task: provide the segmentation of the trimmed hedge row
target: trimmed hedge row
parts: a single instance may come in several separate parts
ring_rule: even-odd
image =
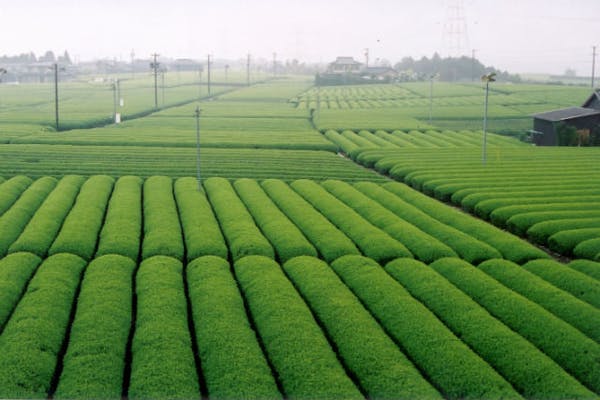
[[[600,195],[577,196],[553,197],[551,191],[547,197],[533,197],[511,198],[503,198],[497,199],[493,198],[481,201],[474,207],[474,213],[478,216],[485,219],[490,219],[490,214],[497,208],[511,205],[528,204],[551,204],[581,202],[600,202]]]
[[[595,227],[593,228],[586,228],[566,230],[559,232],[551,236],[548,240],[548,247],[552,250],[567,255],[571,255],[576,247],[580,244],[589,240],[600,238],[600,228]]]
[[[264,256],[248,256],[235,262],[234,266],[235,274],[244,294],[251,314],[267,354],[277,373],[286,398],[306,398],[357,399],[364,398],[347,375],[307,306],[276,262]]]
[[[328,180],[320,184],[338,199],[342,201],[369,222],[403,244],[417,258],[428,263],[440,258],[454,256],[458,256],[451,248],[408,222],[402,219],[378,203],[357,190],[347,183],[339,181]]]
[[[222,233],[215,216],[203,190],[198,191],[198,183],[196,179],[191,177],[177,179],[175,183],[174,190],[182,226],[187,253],[187,261],[189,262],[201,256],[212,255],[224,258],[228,258],[228,250]]]
[[[600,227],[600,218],[583,218],[581,219],[562,219],[545,221],[537,223],[530,227],[527,231],[528,237],[533,241],[540,244],[545,244],[551,236],[562,231],[589,228],[596,228]]]
[[[149,178],[144,182],[143,189],[143,218],[144,234],[142,244],[142,259],[146,259],[154,256],[160,255],[172,257],[182,261],[184,258],[184,246],[178,212],[173,193],[173,183],[171,177],[161,176],[154,176]]]
[[[600,283],[586,275],[572,269],[554,260],[535,260],[527,263],[522,267],[530,272],[549,282],[553,285],[572,294],[574,296],[600,309]]]
[[[573,248],[573,253],[576,257],[583,258],[600,261],[600,238],[594,238],[581,241]]]
[[[567,373],[551,359],[526,340],[489,314],[486,310],[432,269],[417,261],[409,259],[398,259],[386,265],[385,270],[397,280],[416,298],[432,311],[457,335],[501,374],[526,398],[591,398],[593,394]]]
[[[519,394],[492,368],[457,337],[422,304],[416,300],[396,281],[390,276],[373,260],[359,256],[345,256],[330,264],[334,270],[374,316],[401,348],[445,397],[453,399],[465,399],[520,398]]]
[[[137,313],[132,346],[131,377],[128,392],[129,399],[185,399],[198,398],[200,394],[198,379],[188,326],[187,307],[182,274],[182,265],[179,260],[165,256],[155,256],[142,261],[136,276]]]
[[[577,271],[585,274],[599,281],[600,281],[600,263],[592,261],[586,260],[572,260],[567,266]]]
[[[476,263],[492,258],[501,257],[500,252],[489,245],[452,227],[441,222],[403,200],[399,197],[378,185],[367,182],[361,182],[354,185],[358,190],[376,201],[399,217],[405,220],[450,247],[455,253],[448,256],[458,255],[469,262]]]
[[[600,310],[564,291],[558,289],[551,284],[523,268],[509,261],[503,260],[488,260],[477,267],[510,289],[511,289],[543,307],[555,315],[578,329],[600,344]]]
[[[375,320],[324,261],[311,257],[302,256],[293,259],[284,264],[283,269],[310,307],[322,326],[326,329],[328,336],[335,343],[339,356],[358,381],[368,397],[373,399],[428,398],[441,398],[440,394],[423,378],[415,367],[397,347]]]
[[[89,261],[94,256],[99,233],[103,224],[106,207],[114,184],[114,179],[104,175],[97,175],[88,179],[81,188],[76,200],[75,204],[67,216],[58,235],[48,251],[49,255],[60,253],[71,253],[79,256]]]
[[[238,195],[249,211],[263,233],[274,247],[280,262],[285,262],[290,259],[300,255],[313,256],[317,256],[317,252],[313,245],[308,241],[296,226],[281,211],[265,193],[258,183],[254,180],[246,179],[235,180],[234,187]]]
[[[272,399],[281,398],[273,375],[258,342],[256,335],[249,322],[241,295],[231,272],[229,263],[223,259],[215,256],[203,256],[192,261],[186,268],[186,273],[196,337],[200,359],[209,397],[219,399]]]
[[[320,254],[326,261],[330,262],[341,256],[351,254],[361,254],[351,240],[298,194],[282,181],[273,179],[268,179],[262,182],[262,187],[268,195],[286,215],[302,232],[318,250]]]
[[[354,151],[359,149],[359,146],[350,140],[340,134],[336,131],[332,130],[325,131],[325,137],[337,145],[344,153],[349,154]]]
[[[54,188],[57,182],[55,178],[49,177],[44,177],[35,181],[27,188],[13,205],[0,218],[0,257],[5,256],[10,246],[20,235],[35,213],[48,195]]]
[[[597,343],[569,324],[555,316],[540,306],[504,286],[478,269],[459,259],[441,259],[429,265],[485,308],[493,315],[536,346],[582,383],[597,393],[600,393],[600,347]]]
[[[510,219],[520,214],[551,212],[561,213],[562,212],[579,212],[583,213],[594,212],[600,207],[600,203],[591,203],[587,202],[583,203],[577,202],[565,203],[527,204],[523,204],[504,206],[496,208],[490,215],[490,220],[494,225],[504,228]]]
[[[8,180],[3,182],[0,186],[0,216],[6,212],[18,199],[21,195],[33,182],[31,178],[22,175],[18,175]]]
[[[118,254],[130,258],[136,262],[138,259],[140,248],[140,239],[142,228],[142,207],[141,203],[142,195],[142,179],[136,176],[123,176],[116,181],[108,207],[104,225],[100,234],[96,257],[109,254]]]
[[[7,321],[21,297],[31,277],[42,260],[38,256],[28,253],[13,253],[0,260],[0,333],[1,333]]]
[[[490,245],[499,251],[503,257],[520,264],[535,259],[550,258],[546,253],[523,240],[462,212],[453,209],[412,189],[405,185],[396,182],[383,185],[385,189],[397,195],[407,202],[440,221]]]
[[[63,360],[63,368],[54,397],[67,399],[82,398],[96,399],[105,398],[118,398],[122,396],[126,350],[131,326],[132,310],[132,288],[133,274],[136,264],[130,258],[119,255],[105,255],[92,261],[86,269],[77,301],[77,309],[71,329],[68,347]]]
[[[235,192],[228,180],[224,178],[210,178],[204,181],[204,185],[210,202],[214,210],[229,247],[232,259],[237,260],[248,255],[261,255],[275,259],[274,249],[269,242],[263,235],[245,206]]]
[[[518,235],[523,235],[536,224],[548,221],[560,220],[564,220],[568,219],[573,221],[585,218],[600,217],[600,212],[588,211],[541,211],[536,212],[527,212],[514,215],[506,221],[506,227],[512,232]]]
[[[33,253],[41,257],[45,257],[49,249],[56,237],[65,219],[73,205],[80,189],[85,180],[84,177],[73,175],[63,177],[41,205],[17,240],[8,249],[9,253],[24,251]]]
[[[329,193],[315,182],[308,180],[298,180],[290,184],[292,188],[309,202],[326,217],[352,239],[365,255],[379,262],[383,262],[402,257],[412,257],[410,251],[402,244],[382,230],[374,226],[352,209]]]
[[[28,286],[27,290],[12,315],[0,337],[0,398],[39,398],[44,399],[48,397],[59,356],[67,330],[82,272],[86,264],[85,260],[73,254],[57,254],[46,259],[42,264]]]

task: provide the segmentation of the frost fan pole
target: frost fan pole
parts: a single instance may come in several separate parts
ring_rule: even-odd
[[[56,130],[58,133],[59,129],[59,106],[58,85],[58,64],[56,63],[55,62],[54,67],[55,99],[55,120]]]
[[[485,166],[486,162],[486,145],[487,123],[488,105],[489,83],[495,81],[496,72],[481,76],[481,80],[486,83],[485,94],[484,110],[483,129],[483,135],[482,158],[482,162]]]
[[[201,111],[198,105],[195,110],[196,126],[196,159],[197,175],[198,191],[202,190],[201,182],[200,163],[200,115]]]

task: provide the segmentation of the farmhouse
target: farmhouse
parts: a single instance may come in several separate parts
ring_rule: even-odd
[[[537,114],[533,115],[534,120],[534,124],[532,132],[534,144],[542,146],[565,145],[578,145],[590,143],[595,144],[597,140],[596,136],[600,135],[600,89],[596,89],[589,98],[585,101],[581,107],[571,107]],[[573,131],[573,137],[564,137]]]
[[[363,64],[354,60],[353,57],[337,57],[336,60],[328,65],[327,73],[334,74],[353,73],[357,73],[361,71]]]

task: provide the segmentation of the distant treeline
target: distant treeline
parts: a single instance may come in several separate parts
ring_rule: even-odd
[[[417,60],[410,57],[405,57],[398,63],[393,66],[400,74],[400,80],[428,80],[432,75],[439,74],[439,80],[446,81],[458,81],[473,80],[478,81],[482,75],[496,72],[498,81],[521,82],[520,76],[483,65],[479,60],[465,56],[459,57],[452,57],[442,58],[436,52],[431,58],[423,57]]]
[[[57,62],[63,64],[71,64],[72,62],[69,54],[66,50],[63,55],[55,55],[53,51],[46,51],[45,54],[38,57],[33,52],[25,53],[13,56],[4,55],[0,56],[0,63],[5,64],[28,64],[38,62],[50,62],[52,63]]]

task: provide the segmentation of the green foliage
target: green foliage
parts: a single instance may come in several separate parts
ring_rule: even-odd
[[[260,347],[255,333],[250,325],[242,297],[231,273],[229,263],[223,259],[215,256],[203,256],[192,261],[186,268],[187,280],[200,361],[209,396],[218,399],[273,399],[281,397],[270,369]]]
[[[600,205],[600,202],[570,202],[568,203],[548,203],[536,204],[514,205],[502,206],[495,209],[490,215],[490,221],[495,225],[502,227],[506,226],[510,229],[521,229],[515,225],[523,221],[523,225],[527,224],[530,215],[532,215],[532,224],[544,221],[545,219],[540,220],[535,218],[537,214],[541,214],[548,213],[549,219],[554,215],[558,214],[565,215],[569,215],[569,213],[579,213],[573,215],[573,217],[586,216],[590,213],[594,213]],[[518,219],[522,215],[523,220]]]
[[[104,175],[98,175],[90,178],[83,184],[77,197],[75,204],[67,216],[58,235],[47,253],[51,255],[64,252],[75,254],[89,261],[94,255],[98,238],[98,234],[103,224],[106,207],[113,188],[114,179]]]
[[[481,305],[489,312],[513,330],[518,333],[537,347],[578,380],[596,393],[600,392],[600,346],[591,339],[572,326],[526,298],[507,288],[497,281],[464,261],[456,259],[444,259],[434,262],[430,266]]]
[[[456,334],[468,345],[501,374],[526,398],[590,398],[594,395],[584,387],[547,356],[526,340],[489,314],[486,310],[426,265],[412,259],[400,259],[386,265],[385,270],[397,280],[416,298],[432,311]]]
[[[600,263],[592,261],[586,260],[572,260],[567,266],[587,275],[599,281],[600,281]]]
[[[517,214],[510,217],[506,222],[506,227],[512,232],[518,235],[525,235],[528,229],[539,223],[547,221],[564,220],[576,220],[588,218],[595,218],[600,217],[600,212],[588,211],[538,211],[536,212],[526,212]],[[491,216],[493,222],[496,224],[496,220],[494,218],[494,213],[501,209],[497,209]],[[544,231],[544,235],[546,239],[551,235]],[[541,243],[545,243],[545,239],[543,239]]]
[[[77,308],[71,330],[68,347],[63,360],[63,368],[54,397],[68,399],[81,398],[92,399],[111,398],[116,399],[122,396],[125,358],[132,318],[132,286],[133,274],[136,264],[129,258],[119,255],[105,255],[92,261],[86,269],[77,301]]]
[[[223,178],[210,178],[204,181],[204,186],[211,204],[213,208],[229,247],[230,253],[234,261],[248,255],[262,255],[267,257],[274,258],[275,256],[273,248],[256,225],[252,217],[242,202],[236,194],[229,181]]]
[[[212,255],[227,259],[228,251],[226,244],[215,216],[203,190],[199,190],[197,180],[192,177],[178,179],[175,183],[174,190],[185,240],[188,262],[198,257],[208,255]]]
[[[2,331],[8,319],[22,295],[28,282],[36,269],[42,260],[37,256],[29,253],[13,253],[0,260],[0,332]]]
[[[8,180],[1,183],[0,186],[0,216],[10,208],[21,195],[23,192],[33,181],[31,178],[21,175],[17,175]]]
[[[56,185],[56,179],[49,177],[45,177],[37,180],[26,189],[18,199],[0,218],[0,232],[3,232],[0,236],[0,257],[6,255],[10,246],[19,236],[30,220],[48,195]]]
[[[58,357],[68,328],[69,320],[80,278],[86,262],[77,256],[69,254],[60,254],[47,258],[42,264],[29,284],[25,293],[5,327],[0,339],[0,398],[44,399],[48,397],[53,375],[58,362]]]
[[[268,357],[278,376],[286,398],[353,399],[363,398],[361,394],[347,375],[307,306],[276,262],[263,256],[248,256],[235,262],[234,270]]]
[[[510,289],[511,289],[543,307],[558,317],[572,325],[600,344],[600,310],[549,283],[518,265],[505,260],[488,260],[477,267]]]
[[[553,260],[534,260],[523,265],[523,268],[549,282],[553,285],[572,294],[574,296],[600,309],[600,282],[590,277]]]
[[[568,218],[563,219],[554,219],[536,223],[527,230],[527,235],[535,242],[541,244],[546,244],[549,238],[555,234],[564,231],[573,230],[577,230],[585,228],[596,228],[600,227],[600,218],[582,218],[578,219]]]
[[[55,239],[62,225],[64,220],[71,209],[82,184],[86,180],[80,176],[73,175],[62,178],[57,185],[42,204],[17,240],[8,249],[9,253],[24,251],[34,253],[41,257],[45,257],[52,243]]]
[[[374,226],[362,217],[356,212],[329,193],[323,188],[313,181],[305,180],[297,180],[291,184],[291,187],[302,196],[354,241],[356,244],[365,255],[377,261],[382,262],[388,261],[400,257],[412,257],[412,255],[406,247],[382,230]]]
[[[440,203],[399,183],[391,183],[382,186],[387,190],[397,195],[403,200],[441,222],[459,230],[483,242],[488,244],[498,250],[504,258],[518,263],[522,263],[532,259],[549,258],[547,254],[528,243],[493,226]]]
[[[556,126],[557,140],[557,146],[578,146],[578,141],[577,128],[573,126],[567,124],[562,122]]]
[[[420,398],[441,398],[437,392],[422,376],[358,300],[329,267],[325,262],[315,258],[303,256],[295,258],[284,264],[284,270],[327,332],[329,338],[335,343],[339,356],[363,389],[368,398],[379,399]]]
[[[358,256],[345,256],[333,262],[331,266],[344,282],[349,287],[387,332],[427,378],[447,398],[453,399],[482,398],[521,398],[506,381],[459,339],[422,304],[414,298],[373,260]]]
[[[285,262],[294,257],[303,255],[310,256],[317,256],[317,252],[300,231],[279,209],[267,195],[256,181],[248,179],[241,179],[234,182],[234,187],[238,195],[251,214],[263,233],[274,247],[280,262]]]
[[[199,397],[200,393],[190,334],[188,327],[187,308],[182,272],[182,265],[179,260],[164,256],[156,256],[144,260],[139,267],[136,277],[137,313],[132,346],[131,377],[127,398],[136,399],[187,399]]]
[[[181,261],[184,257],[184,247],[180,223],[176,205],[173,193],[173,183],[171,178],[164,176],[153,176],[145,181],[143,187],[143,202],[144,232],[142,246],[142,259],[146,259],[158,255],[170,256]]]
[[[585,258],[593,260],[600,260],[600,238],[593,238],[581,241],[573,248],[573,253],[576,257],[581,258]]]
[[[600,227],[594,223],[595,227],[576,229],[569,229],[558,232],[548,238],[548,245],[551,250],[567,255],[571,255],[576,247],[581,243],[589,240],[596,239],[600,236]]]
[[[311,242],[316,247],[320,254],[326,261],[330,262],[341,256],[349,254],[360,254],[353,242],[342,232],[299,195],[286,184],[279,180],[269,179],[262,182],[262,187],[271,199],[283,212],[302,232]]]
[[[407,247],[416,258],[428,263],[440,258],[453,256],[457,256],[455,252],[443,243],[406,221],[395,215],[395,214],[346,183],[339,181],[328,180],[322,183],[322,186],[368,221],[394,238]]]
[[[109,254],[117,254],[128,257],[137,262],[140,246],[140,239],[142,227],[142,207],[141,203],[142,195],[142,179],[136,176],[123,176],[116,181],[114,188],[107,210],[104,225],[100,233],[98,246],[96,257]]]

